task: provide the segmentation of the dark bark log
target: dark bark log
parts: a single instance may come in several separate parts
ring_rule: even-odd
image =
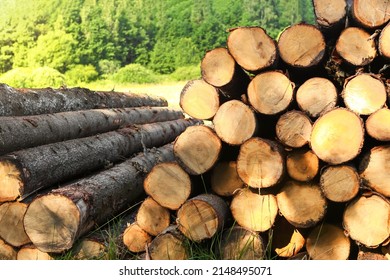
[[[99,92],[93,91],[83,88],[62,88],[54,89],[50,88],[38,89],[21,89],[13,88],[5,84],[0,84],[0,116],[18,116],[46,114],[69,111],[74,111],[87,109],[110,108],[140,107],[143,106],[168,106],[167,102],[164,98],[148,96],[144,94],[109,92]]]
[[[143,107],[141,108],[99,109],[41,115],[28,116],[6,117],[0,118],[0,155],[23,149],[66,140],[91,136],[96,134],[118,129],[121,127],[133,124],[144,124],[172,120],[180,119],[184,118],[183,113],[179,111],[163,107]]]
[[[142,153],[118,165],[94,175],[56,189],[45,195],[38,197],[32,201],[27,210],[24,219],[24,226],[27,234],[35,246],[43,252],[63,252],[71,248],[76,240],[81,236],[91,230],[94,226],[102,224],[122,211],[142,199],[144,195],[143,182],[146,175],[156,163],[174,160],[172,143],[158,148]]]
[[[161,146],[174,140],[187,127],[198,123],[197,120],[189,119],[187,120],[179,120],[140,125],[136,125],[94,136],[45,145],[15,152],[2,157],[0,161],[0,181],[3,182],[0,192],[0,201],[9,201],[25,197],[41,189],[76,178],[102,168],[106,168],[112,164],[120,161],[143,149]]]

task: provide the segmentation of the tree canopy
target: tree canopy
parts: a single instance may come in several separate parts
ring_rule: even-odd
[[[0,74],[19,67],[50,67],[64,73],[82,65],[95,67],[100,75],[105,75],[129,64],[139,64],[160,73],[170,73],[183,66],[197,64],[207,50],[220,46],[225,46],[228,29],[239,26],[261,26],[274,38],[287,26],[301,21],[314,22],[314,16],[310,0],[139,0],[17,0],[0,0],[0,8],[2,12],[0,19]]]

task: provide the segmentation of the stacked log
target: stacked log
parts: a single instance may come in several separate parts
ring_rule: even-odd
[[[110,92],[96,92],[81,88],[37,89],[18,89],[2,84],[0,88],[0,253],[0,259],[48,259],[61,258],[61,254],[72,254],[74,259],[101,258],[106,252],[105,244],[96,238],[94,230],[140,201],[144,198],[143,180],[153,167],[159,163],[174,160],[173,141],[189,126],[201,124],[200,120],[185,117],[182,111],[169,108],[165,99],[141,94]]]
[[[388,70],[389,36],[389,2],[383,0],[373,1],[374,4],[356,0],[350,5],[345,1],[312,1],[317,24],[297,23],[283,30],[275,42],[262,27],[235,27],[228,31],[226,46],[208,50],[201,61],[202,78],[188,82],[181,92],[180,106],[186,114],[195,115],[212,123],[207,126],[188,127],[176,140],[173,148],[176,162],[181,168],[176,177],[177,186],[184,190],[183,181],[189,182],[188,178],[201,177],[203,194],[191,194],[185,203],[175,192],[170,191],[178,202],[176,207],[170,210],[175,219],[170,222],[172,227],[191,242],[201,244],[217,238],[220,245],[217,251],[220,258],[234,259],[245,258],[299,258],[300,254],[310,259],[359,259],[363,253],[374,249],[384,257],[390,238],[390,195],[388,183],[390,179],[389,112],[389,74]],[[273,250],[267,257],[263,245]],[[202,107],[205,113],[204,118],[200,114]],[[149,181],[143,186],[149,188]]]

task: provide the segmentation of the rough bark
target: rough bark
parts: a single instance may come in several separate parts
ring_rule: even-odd
[[[162,232],[152,240],[148,246],[148,252],[151,260],[185,260],[189,258],[189,254],[187,246],[187,242],[186,238],[178,229],[176,225],[171,225]]]
[[[285,157],[282,149],[277,142],[270,140],[261,138],[253,137],[240,146],[239,154],[237,160],[237,171],[241,179],[249,186],[255,188],[266,188],[274,186],[282,180],[285,174]]]
[[[311,148],[320,159],[330,164],[339,164],[344,163],[353,159],[360,153],[364,140],[363,120],[356,114],[345,108],[336,108],[326,113],[316,120],[313,126],[310,143]]]
[[[355,66],[363,66],[367,65],[372,62],[377,55],[375,40],[370,38],[371,34],[361,28],[357,27],[348,27],[342,31],[336,43],[335,49],[342,59],[350,65]]]
[[[293,67],[300,68],[306,68],[318,65],[324,57],[325,53],[326,43],[323,35],[319,29],[314,25],[303,23],[295,24],[287,28],[281,33],[278,41],[278,45],[280,56],[284,62]]]
[[[178,163],[174,162],[164,162],[156,165],[146,177],[144,183],[144,189],[146,193],[162,206],[171,210],[177,210],[190,197],[192,190],[192,183],[189,174],[182,169]]]
[[[319,160],[315,153],[309,149],[305,148],[303,149],[295,149],[289,152],[288,153],[286,159],[286,169],[288,174],[292,179],[305,182],[313,180],[319,172],[320,166]]]
[[[141,204],[137,212],[136,219],[138,226],[152,236],[156,236],[169,226],[170,222],[170,211],[166,208],[157,203],[152,197],[147,197]]]
[[[241,67],[246,70],[253,73],[269,68],[275,65],[278,58],[278,54],[276,42],[269,36],[263,28],[253,26],[255,27],[240,27],[229,30],[229,35],[227,39],[227,45],[229,52]]]
[[[278,213],[278,208],[276,198],[274,195],[263,195],[254,192],[248,188],[246,188],[237,192],[234,196],[231,202],[230,207],[231,213],[237,224],[247,229],[260,232],[264,232],[268,230],[273,226],[276,217]]]
[[[350,254],[351,247],[350,240],[344,233],[342,228],[334,225],[325,223],[321,223],[314,228],[310,233],[307,238],[306,243],[306,248],[309,255],[310,259],[317,260],[347,260]]]
[[[298,228],[309,228],[315,225],[322,220],[325,215],[327,207],[327,199],[324,197],[318,184],[314,182],[300,182],[291,180],[287,180],[282,186],[276,196],[279,210],[289,223]]]
[[[221,140],[230,145],[240,145],[250,138],[256,133],[257,129],[257,119],[255,114],[251,107],[238,100],[231,100],[221,105],[216,114],[213,120],[213,123],[215,131]]]
[[[180,110],[175,110],[163,107],[144,107],[140,108],[97,109],[93,110],[89,110],[30,116],[2,117],[0,123],[0,155],[23,149],[66,140],[85,137],[118,129],[121,127],[134,124],[144,124],[165,121],[180,119],[184,118],[183,114]]]
[[[358,194],[361,184],[361,180],[357,171],[354,166],[343,164],[341,165],[331,166],[327,166],[322,170],[320,178],[320,185],[325,197],[332,201],[337,202],[347,202],[351,200]]]
[[[201,68],[202,78],[208,83],[221,90],[224,95],[229,98],[240,98],[241,95],[245,94],[250,80],[249,76],[244,71],[237,63],[232,56],[231,56],[226,48],[216,48],[206,52],[201,62]]]
[[[19,202],[8,202],[0,205],[0,237],[6,242],[11,245],[15,247],[19,247],[27,244],[31,242],[29,238],[25,232],[23,225],[23,218],[28,206],[27,204]]]
[[[338,98],[337,90],[335,86],[329,79],[319,77],[315,77],[309,79],[302,84],[297,90],[296,95],[296,101],[299,108],[309,116],[313,118],[318,118],[319,116],[332,109],[336,106]]]
[[[219,92],[215,87],[209,84],[202,79],[192,80],[187,83],[182,90],[180,94],[180,100],[179,104],[183,111],[190,116],[194,118],[199,119],[208,120],[213,118],[219,107],[222,102]]]
[[[281,115],[276,124],[276,135],[279,141],[285,146],[292,148],[300,148],[304,146],[309,142],[312,129],[312,122],[306,114],[301,111],[295,110],[291,110]]]
[[[379,141],[390,141],[390,110],[387,108],[381,108],[373,113],[366,119],[365,124],[366,131],[368,135],[375,139]]]
[[[373,190],[387,197],[390,197],[390,187],[389,183],[390,177],[390,145],[383,145],[374,147],[365,153],[362,157],[359,166],[359,173],[364,185],[369,187]]]
[[[193,126],[189,127],[176,138],[174,145],[174,151],[176,159],[182,168],[191,175],[199,175],[204,173],[212,168],[218,160],[222,149],[222,142],[213,129],[204,125],[200,125],[198,126]]]
[[[354,112],[361,115],[369,115],[380,109],[385,106],[387,97],[386,87],[380,78],[374,75],[366,73],[362,73],[351,77],[346,80],[342,94],[345,106]]]
[[[128,157],[137,152],[141,151],[146,148],[158,147],[173,141],[186,127],[198,123],[198,121],[190,119],[188,120],[180,120],[161,122],[152,124],[136,125],[105,133],[89,137],[65,141],[27,149],[8,154],[0,159],[0,182],[4,183],[0,189],[0,202],[13,200],[25,197],[43,188],[51,187],[55,184],[64,182],[67,180],[76,179],[77,177],[102,168],[107,167]]]
[[[47,194],[36,198],[30,203],[24,218],[24,226],[27,234],[36,247],[45,252],[62,252],[71,248],[76,240],[85,233],[89,231],[96,225],[100,225],[119,213],[125,208],[141,200],[144,194],[143,187],[143,181],[154,165],[160,162],[174,160],[173,144],[168,144],[159,148],[144,152],[120,164],[91,176],[53,190]]]
[[[35,89],[13,88],[5,84],[0,84],[0,116],[22,116],[31,115],[48,114],[69,111],[73,111],[90,109],[109,108],[142,107],[140,106],[167,106],[168,104],[164,98],[158,97],[154,97],[142,94],[113,92],[98,92],[89,90],[85,88],[61,88],[55,89],[51,88]]]
[[[295,85],[283,74],[277,71],[271,71],[259,74],[252,79],[248,87],[248,99],[251,106],[258,112],[267,115],[275,115],[287,109],[291,102],[292,102],[294,89]]]
[[[229,218],[229,209],[227,203],[219,196],[212,194],[201,194],[186,201],[177,212],[177,218],[176,222],[180,231],[189,239],[195,242],[199,242],[211,238],[225,226],[225,224]]]
[[[372,195],[370,196],[362,196],[355,198],[352,202],[348,204],[344,212],[343,219],[343,227],[350,238],[360,244],[370,248],[375,248],[389,240],[390,232],[390,202],[377,195]],[[370,213],[368,218],[367,213]]]
[[[390,5],[389,1],[385,0],[374,0],[370,1],[358,0],[354,0],[351,9],[351,13],[354,20],[360,25],[365,28],[369,29],[373,29],[378,28],[382,26],[388,22],[390,18],[389,9],[390,11]]]
[[[244,183],[239,176],[237,172],[237,161],[218,161],[211,171],[211,176],[210,180],[211,188],[213,192],[220,196],[225,196],[227,197],[232,196],[238,191],[244,187]]]
[[[226,229],[223,233],[220,248],[220,254],[222,260],[260,260],[264,259],[265,255],[265,245],[262,237],[258,233],[236,225],[229,229]]]

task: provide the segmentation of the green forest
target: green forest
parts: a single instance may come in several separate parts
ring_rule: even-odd
[[[170,76],[174,79],[187,79],[198,73],[200,61],[206,50],[225,45],[229,29],[238,26],[262,26],[270,36],[276,39],[281,30],[290,25],[302,21],[313,23],[314,17],[311,0],[33,0],[0,0],[0,81],[20,87],[42,86],[48,84],[54,86],[87,83],[97,80],[111,79],[119,83],[133,82],[138,83],[149,83],[158,82],[158,77]]]

